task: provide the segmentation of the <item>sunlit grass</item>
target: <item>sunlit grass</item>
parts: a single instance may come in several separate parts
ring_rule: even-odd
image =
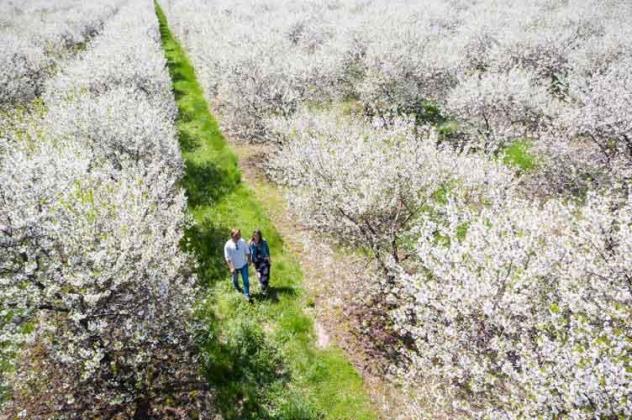
[[[515,167],[522,171],[527,172],[533,170],[536,166],[536,157],[531,150],[532,146],[531,142],[528,140],[517,140],[512,143],[501,152],[502,160],[506,165]]]

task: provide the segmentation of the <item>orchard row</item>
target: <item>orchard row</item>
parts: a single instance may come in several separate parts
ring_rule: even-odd
[[[21,34],[18,21],[34,17],[15,18],[16,34],[33,49],[20,48],[13,56],[11,80],[10,91],[2,91],[3,113],[0,159],[0,300],[2,304],[2,351],[13,367],[3,376],[10,391],[6,412],[32,418],[62,413],[67,417],[99,415],[108,417],[160,415],[160,406],[195,406],[199,413],[209,408],[208,394],[199,379],[192,341],[195,288],[192,259],[179,249],[185,223],[186,199],[178,183],[184,173],[175,130],[176,109],[153,5],[150,1],[116,1],[104,6],[93,6],[91,2],[68,1],[41,12],[45,26]],[[59,55],[51,52],[49,48],[68,48],[68,43],[87,42],[81,49]],[[31,71],[42,64],[47,71]]]

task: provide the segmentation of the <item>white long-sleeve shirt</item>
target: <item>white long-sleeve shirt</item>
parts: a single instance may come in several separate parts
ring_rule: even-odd
[[[242,237],[239,241],[235,242],[230,238],[226,243],[224,249],[224,255],[227,262],[231,262],[236,269],[239,269],[246,265],[248,261],[248,255],[250,255],[250,248]]]

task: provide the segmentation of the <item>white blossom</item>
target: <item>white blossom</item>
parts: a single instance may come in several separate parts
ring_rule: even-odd
[[[208,394],[198,377],[194,354],[192,314],[196,290],[191,257],[179,249],[185,225],[186,198],[178,183],[183,175],[183,164],[177,148],[174,101],[161,47],[156,16],[151,2],[128,2],[100,28],[84,51],[64,61],[54,76],[44,81],[40,107],[28,105],[25,111],[8,112],[3,120],[0,161],[0,291],[3,319],[1,339],[3,352],[13,352],[15,374],[7,376],[14,391],[7,410],[18,412],[25,406],[27,416],[35,417],[44,411],[67,417],[99,415],[132,417],[139,401],[153,398],[151,409],[160,409],[161,389],[177,382],[197,384],[197,402],[208,408]],[[46,378],[51,386],[38,386],[40,378]]]
[[[17,103],[30,100],[42,94],[44,81],[55,71],[55,65],[65,60],[76,49],[96,35],[103,27],[105,21],[116,13],[122,0],[110,0],[97,3],[85,0],[67,0],[59,1],[37,0],[26,2],[4,2],[0,7],[0,59],[3,64],[0,70],[0,104]]]

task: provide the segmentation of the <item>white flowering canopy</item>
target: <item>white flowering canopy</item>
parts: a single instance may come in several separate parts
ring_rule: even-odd
[[[0,294],[2,320],[1,349],[15,365],[15,372],[3,378],[12,386],[14,399],[6,408],[30,417],[62,412],[68,415],[132,416],[146,410],[145,401],[181,397],[164,393],[179,383],[195,383],[197,376],[191,325],[195,288],[191,257],[179,249],[185,223],[186,196],[178,184],[184,172],[178,148],[175,126],[176,109],[152,2],[113,2],[98,5],[77,0],[62,3],[40,2],[45,20],[56,23],[37,36],[32,29],[19,34],[20,39],[43,47],[36,53],[56,62],[45,75],[8,68],[11,91],[3,92],[2,101],[25,104],[27,110],[3,113],[0,158]],[[88,43],[81,49],[60,59],[45,46],[55,46],[59,37],[65,39],[76,32],[73,43]],[[203,385],[199,390],[198,410],[205,411],[206,395]],[[15,5],[15,16],[24,12]]]

